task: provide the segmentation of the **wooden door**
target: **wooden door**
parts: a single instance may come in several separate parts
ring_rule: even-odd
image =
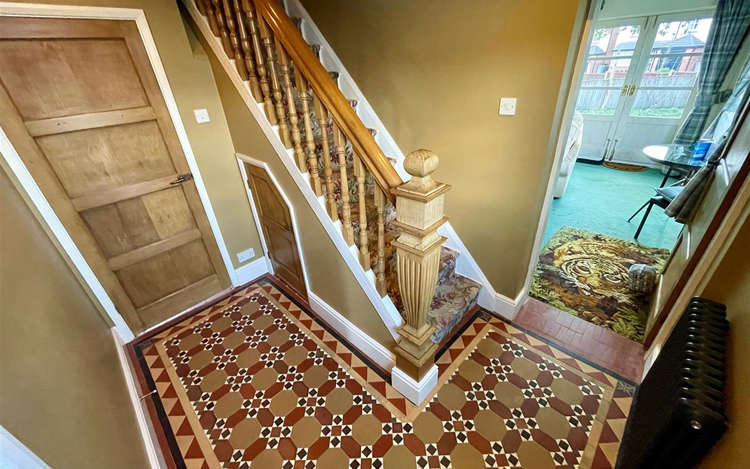
[[[275,275],[284,281],[305,298],[307,297],[303,272],[290,213],[285,201],[264,169],[256,166],[245,163],[246,173],[248,177],[247,182],[251,190],[266,242],[269,256],[273,265]]]
[[[167,109],[134,21],[26,18],[0,17],[0,123],[44,194],[130,327],[138,331],[164,320],[228,287],[230,282]]]

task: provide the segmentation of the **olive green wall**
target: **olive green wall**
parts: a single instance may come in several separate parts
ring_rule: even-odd
[[[54,469],[122,469],[145,468],[148,464],[110,329],[69,267],[12,184],[5,171],[0,169],[0,424]]]
[[[303,4],[404,153],[419,148],[429,148],[441,157],[437,178],[454,186],[446,200],[446,215],[498,293],[515,298],[525,280],[552,161],[550,138],[555,117],[563,71],[579,4],[578,0],[475,0],[470,2],[450,0],[367,0],[302,0]],[[497,116],[500,96],[518,98],[516,116]]]
[[[238,152],[267,163],[283,190],[290,200],[297,219],[300,243],[302,248],[305,265],[311,290],[366,333],[386,347],[392,346],[395,342],[321,224],[310,206],[244,102],[215,56],[206,44],[205,49],[208,53],[235,147]]]
[[[729,430],[698,467],[702,469],[730,469],[747,467],[747,463],[750,459],[750,447],[747,443],[747,438],[750,433],[750,401],[746,398],[750,390],[750,366],[748,362],[748,344],[750,344],[750,220],[746,220],[702,295],[726,304],[730,323],[728,347],[727,386]]]

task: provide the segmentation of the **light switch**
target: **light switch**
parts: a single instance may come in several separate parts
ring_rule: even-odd
[[[254,249],[253,248],[249,248],[249,249],[243,251],[236,254],[237,258],[239,262],[244,262],[255,257]]]
[[[207,109],[195,109],[194,111],[194,115],[197,123],[205,123],[210,122],[210,118]]]
[[[516,115],[516,103],[517,99],[514,97],[501,97],[500,101],[499,110],[499,115]]]

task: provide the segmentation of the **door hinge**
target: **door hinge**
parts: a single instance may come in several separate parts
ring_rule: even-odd
[[[184,174],[178,175],[176,179],[169,184],[174,185],[181,184],[188,181],[189,181],[193,179],[193,175],[190,173],[186,173]]]

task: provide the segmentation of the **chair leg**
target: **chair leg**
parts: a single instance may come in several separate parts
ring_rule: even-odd
[[[650,200],[646,202],[627,220],[628,223],[631,222],[634,217],[647,206],[650,202]]]
[[[637,241],[638,238],[642,229],[645,224],[647,217],[648,217],[653,206],[653,202],[649,201],[648,203],[647,201],[648,206],[634,236],[634,239]]]

